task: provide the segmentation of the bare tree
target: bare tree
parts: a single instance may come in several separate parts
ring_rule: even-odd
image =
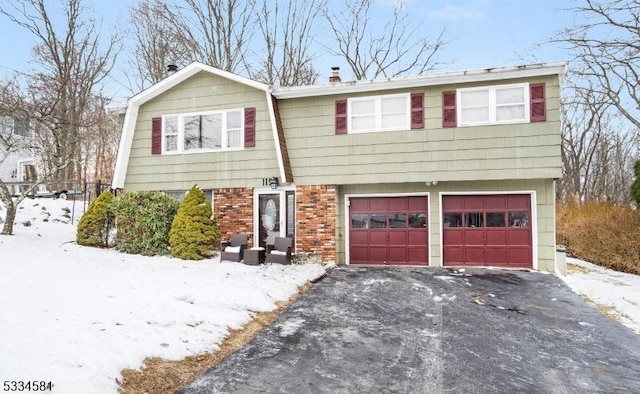
[[[39,69],[27,78],[31,102],[34,106],[34,111],[39,120],[36,130],[48,154],[45,158],[45,168],[47,173],[57,174],[58,179],[76,179],[82,172],[80,154],[80,144],[85,125],[87,108],[99,85],[112,69],[119,46],[118,39],[114,36],[104,42],[95,28],[95,21],[83,18],[83,8],[80,0],[62,0],[63,24],[54,23],[52,17],[56,11],[47,7],[52,4],[44,0],[3,0],[0,10],[10,21],[28,30],[35,38],[36,44],[33,50],[33,58]]]
[[[311,49],[314,42],[314,35],[322,2],[315,0],[302,0],[276,1],[261,0],[257,8],[256,24],[259,28],[262,41],[257,47],[263,50],[250,57],[253,61],[246,64],[250,77],[255,80],[271,85],[291,86],[310,85],[316,82],[319,75],[314,69]]]
[[[189,62],[188,50],[183,44],[186,39],[176,39],[178,35],[175,24],[171,22],[171,11],[165,0],[141,0],[138,5],[130,9],[130,24],[133,28],[134,40],[134,46],[130,62],[136,71],[137,80],[132,82],[135,92],[142,90],[166,77],[167,66],[171,64],[182,66]]]
[[[357,80],[372,79],[380,77],[393,77],[408,74],[420,74],[432,70],[438,66],[437,56],[445,43],[445,30],[441,30],[437,37],[433,40],[418,36],[419,26],[411,26],[403,1],[393,2],[391,14],[380,33],[376,35],[371,16],[371,10],[374,0],[347,0],[343,9],[336,10],[324,9],[323,14],[331,29],[337,46],[329,48],[333,53],[344,58]]]
[[[14,80],[10,80],[0,84],[0,165],[13,154],[37,153],[37,147],[33,145],[32,130],[31,125],[37,124],[38,118],[33,116],[32,107],[20,91],[19,83]],[[4,180],[0,178],[0,200],[6,211],[3,222],[2,235],[12,235],[14,223],[18,205],[31,193],[71,162],[69,161],[42,173],[38,173],[37,177],[27,184],[21,185],[19,193],[14,196],[15,193]],[[23,120],[22,130],[17,134],[15,127],[15,119]],[[6,122],[9,118],[12,122]]]
[[[240,73],[254,29],[252,18],[255,7],[255,0],[186,0],[168,9],[166,15],[176,35],[174,38],[184,50],[184,56],[190,61],[199,61],[229,72]]]
[[[585,89],[593,89],[612,105],[637,128],[640,128],[640,97],[637,88],[640,84],[640,3],[632,0],[582,0],[582,5],[573,9],[583,22],[562,32],[559,38],[553,41],[567,45],[575,57],[571,71],[582,80],[598,81],[596,85],[587,85]]]
[[[601,94],[593,90],[584,89],[584,83],[579,90],[571,87],[566,89],[563,102],[562,143],[563,176],[557,184],[557,194],[560,199],[566,200],[570,199],[580,202],[593,200],[625,203],[629,201],[629,187],[633,178],[632,163],[639,154],[637,136],[627,130],[621,129],[623,122],[610,111],[610,105],[603,99]]]

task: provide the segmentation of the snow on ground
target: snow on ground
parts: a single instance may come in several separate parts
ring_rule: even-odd
[[[292,266],[275,265],[255,267],[234,263],[221,263],[216,259],[200,262],[187,262],[167,257],[148,257],[123,254],[115,251],[81,247],[74,243],[76,225],[83,209],[82,204],[71,201],[39,199],[24,201],[20,206],[14,236],[0,236],[0,381],[52,381],[58,393],[115,393],[122,368],[139,368],[146,357],[155,356],[176,359],[208,350],[214,350],[230,329],[239,328],[250,320],[254,312],[274,310],[276,301],[288,299],[303,283],[325,273],[320,265]],[[565,280],[572,289],[599,304],[611,306],[623,316],[621,322],[640,334],[640,277],[613,271],[574,259],[567,262],[582,267],[579,271],[571,270]],[[4,210],[0,210],[0,217],[4,218]]]
[[[620,322],[640,335],[640,276],[615,271],[574,258],[567,258],[567,264],[580,267],[574,270],[569,267],[567,276],[563,278],[575,293],[584,296],[593,303],[609,308]]]
[[[255,267],[213,259],[202,262],[188,262],[167,257],[149,257],[123,254],[116,251],[82,247],[74,243],[77,221],[83,209],[82,203],[70,201],[43,199],[27,200],[20,205],[13,236],[0,236],[0,381],[51,381],[57,393],[115,393],[122,368],[139,368],[146,357],[155,356],[179,360],[188,355],[215,349],[230,329],[237,329],[250,321],[255,312],[275,310],[275,301],[286,300],[296,292],[299,286],[325,273],[321,265],[288,266],[272,265]],[[4,219],[4,208],[0,208],[0,217]],[[72,212],[74,223],[70,223]]]

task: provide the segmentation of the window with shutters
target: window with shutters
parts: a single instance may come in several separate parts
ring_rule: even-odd
[[[347,105],[348,109],[348,127],[349,133],[361,133],[385,131],[400,130],[407,130],[411,128],[411,115],[410,94],[396,94],[394,95],[372,96],[366,97],[352,98],[348,99]]]
[[[470,126],[494,124],[522,123],[529,122],[530,116],[529,84],[511,84],[497,86],[462,89],[457,89],[457,117],[459,126]]]
[[[162,116],[162,153],[170,153],[200,152],[242,149],[244,140],[244,108],[222,111],[215,111]]]

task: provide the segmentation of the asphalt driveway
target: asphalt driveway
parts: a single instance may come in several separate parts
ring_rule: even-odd
[[[573,393],[640,393],[640,336],[589,307],[557,277],[543,273],[479,269],[468,269],[463,272],[445,269],[364,268],[344,267],[335,270],[305,294],[271,326],[248,345],[190,384],[182,393]]]

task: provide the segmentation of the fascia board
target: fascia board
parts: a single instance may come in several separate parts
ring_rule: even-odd
[[[534,77],[550,75],[563,75],[566,71],[566,63],[549,63],[540,65],[476,70],[393,79],[343,82],[338,84],[282,88],[274,89],[273,94],[277,99],[285,99],[333,95],[386,90],[405,89],[421,87],[478,82],[503,80],[508,79]]]

